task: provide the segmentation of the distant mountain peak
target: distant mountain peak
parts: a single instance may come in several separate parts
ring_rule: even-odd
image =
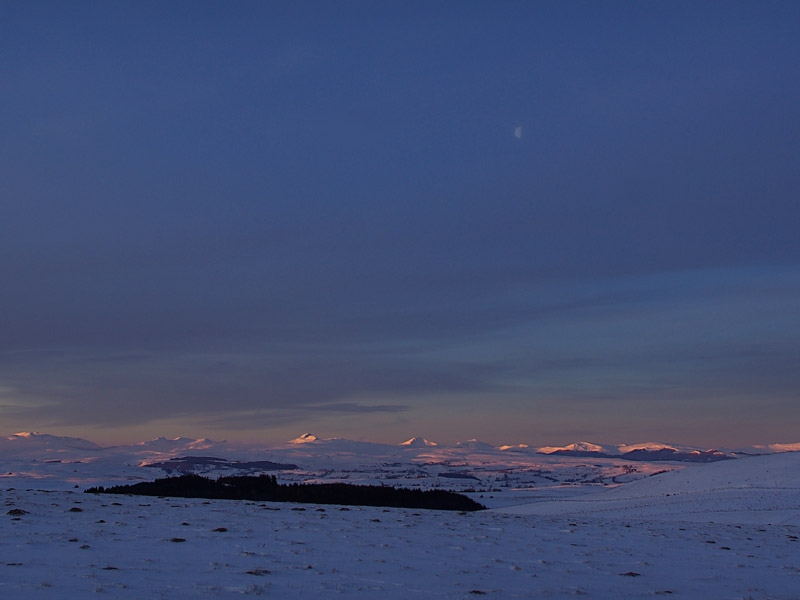
[[[199,439],[180,437],[169,438],[161,436],[150,440],[130,445],[138,452],[168,452],[166,453],[206,450],[223,444],[225,442],[217,442],[207,439]]]
[[[299,444],[312,442],[319,441],[319,437],[307,432],[300,435],[299,437],[292,439],[289,443]]]
[[[78,440],[83,438],[77,438],[57,436],[49,434],[37,432],[30,432],[22,431],[11,435],[6,439],[13,440],[15,439],[20,440],[22,439],[27,440],[39,440],[43,441],[48,440]]]
[[[470,450],[479,451],[490,451],[496,449],[492,445],[485,442],[480,441],[475,438],[464,441],[456,442],[456,447]]]
[[[428,440],[424,438],[413,437],[403,442],[399,446],[416,448],[427,447],[435,447],[439,445],[434,442]]]
[[[99,450],[101,447],[93,442],[80,438],[60,436],[36,432],[27,432],[23,431],[5,437],[0,439],[0,443],[7,448],[13,448],[15,452],[21,451],[23,452],[40,451],[49,452],[61,452],[71,450]]]
[[[795,443],[773,443],[773,444],[754,446],[758,450],[778,453],[800,451],[800,441]]]
[[[582,441],[569,444],[561,447],[546,446],[537,449],[537,453],[546,454],[592,454],[615,455],[620,453],[617,447],[597,444],[590,442]]]
[[[501,445],[498,449],[503,452],[508,451],[525,451],[529,449],[529,444],[519,443],[521,444],[509,445]]]
[[[136,445],[144,445],[161,443],[184,442],[189,442],[194,441],[193,439],[180,437],[168,438],[164,436],[160,436],[150,440],[142,442],[137,443]]]
[[[217,442],[213,440],[206,438],[200,438],[191,442],[188,446],[192,449],[205,449],[210,448],[219,444],[225,443],[225,439],[221,442]]]
[[[664,450],[677,452],[679,449],[673,445],[656,442],[647,442],[643,443],[639,443],[629,445],[623,444],[617,446],[622,454],[637,450],[651,451],[660,451]],[[684,451],[697,450],[694,448],[685,448]]]

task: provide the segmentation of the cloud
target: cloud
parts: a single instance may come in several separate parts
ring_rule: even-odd
[[[539,412],[555,419],[555,409],[579,421],[602,423],[611,415],[662,414],[667,406],[708,416],[722,397],[744,408],[769,395],[775,414],[796,400],[798,351],[795,332],[799,331],[800,271],[786,268],[764,269],[748,268],[542,285],[465,301],[448,315],[435,305],[402,315],[372,313],[359,322],[354,313],[333,313],[301,323],[299,310],[285,333],[258,340],[248,332],[243,337],[220,326],[203,331],[205,352],[187,350],[185,341],[123,337],[112,346],[105,336],[78,347],[0,354],[0,381],[5,387],[0,413],[16,422],[123,427],[175,420],[230,428],[275,427],[340,415],[430,417],[432,410],[453,410],[450,420],[469,422],[487,401],[514,408],[507,420],[534,419]],[[170,336],[175,328],[166,327],[163,335]],[[503,408],[493,418],[503,420]]]
[[[224,419],[226,414],[253,411],[266,415],[276,412],[300,418],[311,413],[383,413],[409,411],[416,397],[438,393],[471,392],[497,388],[496,378],[498,371],[490,366],[449,361],[427,361],[377,352],[355,352],[340,345],[324,349],[296,349],[285,354],[248,353],[217,355],[150,354],[113,357],[86,355],[74,351],[28,362],[18,361],[0,370],[0,379],[13,383],[16,417],[75,425],[82,423],[120,426],[145,423],[189,414]],[[364,397],[381,398],[404,398],[404,403],[358,401]]]

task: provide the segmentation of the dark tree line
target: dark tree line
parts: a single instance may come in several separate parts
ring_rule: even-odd
[[[388,486],[358,485],[340,483],[318,484],[279,484],[274,475],[246,476],[230,476],[213,479],[193,474],[158,479],[154,481],[108,487],[99,486],[87,489],[85,493],[94,493],[215,499],[236,499],[241,500],[371,506],[468,511],[483,510],[484,506],[461,494],[443,490],[422,491],[418,489],[396,488]]]

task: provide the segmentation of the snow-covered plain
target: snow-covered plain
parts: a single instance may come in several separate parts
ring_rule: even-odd
[[[564,598],[583,595],[593,598],[675,598],[790,599],[800,598],[800,453],[795,452],[692,465],[645,465],[628,484],[550,484],[519,489],[493,487],[507,455],[473,443],[467,453],[441,449],[439,455],[476,479],[466,480],[437,477],[443,462],[417,458],[437,448],[420,444],[405,462],[401,453],[389,469],[374,453],[362,458],[350,452],[332,459],[328,445],[323,467],[314,467],[311,445],[294,453],[299,470],[279,477],[341,479],[344,472],[380,480],[382,470],[407,476],[387,483],[415,482],[422,473],[429,486],[473,484],[481,488],[470,495],[497,508],[475,513],[97,495],[83,494],[82,489],[99,481],[151,479],[164,474],[138,464],[174,454],[176,444],[164,439],[157,450],[98,452],[98,448],[59,440],[32,439],[41,446],[35,459],[20,446],[0,445],[3,476],[0,480],[0,598],[193,598],[261,595],[282,598],[298,596],[368,598]],[[555,459],[514,453],[514,467],[504,466],[511,475],[546,470],[555,481],[561,476]],[[561,459],[568,479],[594,465],[569,457]],[[615,470],[613,461],[594,468]],[[652,476],[656,468],[675,470]]]

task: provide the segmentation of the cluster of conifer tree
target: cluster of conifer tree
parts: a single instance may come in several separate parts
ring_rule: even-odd
[[[315,484],[280,484],[274,475],[244,476],[231,476],[212,479],[194,474],[188,474],[177,477],[168,477],[149,482],[107,487],[100,486],[87,489],[86,493],[124,494],[135,495],[214,499],[237,499],[241,500],[372,506],[468,511],[483,510],[484,506],[461,494],[444,490],[423,490],[370,485],[358,485],[339,483]]]

